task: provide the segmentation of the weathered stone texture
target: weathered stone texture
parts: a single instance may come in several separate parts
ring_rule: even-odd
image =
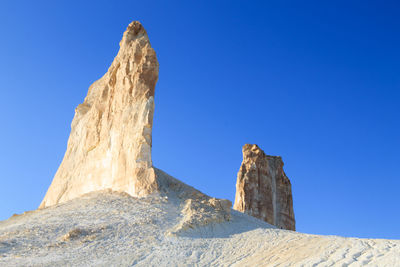
[[[49,189],[40,206],[41,208],[63,202],[89,192],[110,188],[116,191],[124,191],[134,196],[143,196],[151,193],[157,189],[155,173],[152,167],[151,151],[152,139],[152,126],[154,106],[154,91],[158,76],[158,63],[155,52],[151,46],[146,32],[140,23],[135,21],[130,24],[124,34],[120,44],[120,50],[105,75],[90,86],[87,96],[82,104],[77,106],[72,124],[66,153]]]
[[[145,30],[139,22],[132,22],[128,27],[123,36],[118,53],[107,73],[100,79],[91,85],[87,96],[82,104],[78,105],[71,127],[71,131],[65,156],[40,207],[43,208],[67,201],[93,191],[109,190],[127,193],[132,196],[141,197],[155,193],[182,202],[182,221],[172,230],[170,234],[178,235],[190,228],[221,222],[230,218],[231,201],[212,198],[153,167],[151,155],[152,137],[152,126],[154,107],[154,91],[158,76],[158,63],[155,52],[151,47]]]
[[[248,214],[257,218],[261,219],[282,229],[295,230],[295,223],[291,185],[290,181],[284,172],[283,167],[283,162],[281,157],[267,155],[256,145],[247,144],[243,146],[243,161],[237,176],[236,193],[234,205],[234,209]]]

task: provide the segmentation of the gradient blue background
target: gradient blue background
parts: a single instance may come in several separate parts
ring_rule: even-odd
[[[159,81],[156,87],[156,107],[153,133],[153,161],[156,166],[206,193],[216,197],[234,199],[236,175],[242,161],[241,148],[245,143],[257,143],[267,154],[283,156],[285,170],[292,182],[295,212],[298,232],[381,238],[400,238],[400,203],[399,199],[400,173],[400,106],[400,7],[397,1],[270,1],[266,3],[254,1],[25,1],[2,1],[0,5],[0,148],[0,220],[6,219],[14,213],[35,209],[42,199],[64,155],[75,107],[84,100],[89,85],[106,72],[118,50],[123,31],[132,20],[140,20],[146,28],[160,63]]]

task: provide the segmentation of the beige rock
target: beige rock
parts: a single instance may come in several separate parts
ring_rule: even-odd
[[[40,206],[42,208],[66,201],[89,192],[110,188],[116,191],[123,191],[135,196],[144,196],[156,191],[158,187],[151,159],[152,133],[152,128],[154,105],[154,91],[158,76],[158,63],[155,52],[151,46],[146,31],[138,21],[130,23],[120,43],[120,50],[105,75],[90,86],[87,96],[82,104],[77,106],[72,124],[66,152],[63,160]]]
[[[236,193],[234,205],[233,209],[246,213],[283,229],[295,230],[295,221],[293,207],[293,201],[292,197],[291,184],[283,169],[283,162],[281,157],[267,155],[256,145],[247,144],[243,146],[243,161],[237,176]]]
[[[158,78],[158,63],[155,52],[151,47],[145,30],[139,22],[132,22],[126,30],[120,43],[120,50],[108,71],[103,77],[91,85],[87,96],[82,104],[78,105],[71,127],[71,131],[65,156],[40,207],[43,208],[67,201],[91,192],[107,190],[126,193],[132,196],[139,197],[147,196],[154,193],[175,199],[181,204],[182,219],[170,234],[179,234],[187,229],[212,223],[218,223],[230,218],[231,202],[210,197],[172,177],[160,170],[153,167],[151,155],[152,135],[152,126],[154,107],[154,91],[156,82]],[[72,237],[81,232],[72,232]]]

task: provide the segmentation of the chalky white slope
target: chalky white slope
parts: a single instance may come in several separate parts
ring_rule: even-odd
[[[0,266],[161,266],[400,266],[400,240],[346,238],[335,236],[319,236],[278,229],[262,221],[233,210],[229,221],[211,222],[202,226],[192,226],[176,234],[170,233],[183,219],[182,207],[183,203],[178,194],[158,195],[141,198],[135,198],[123,193],[97,192],[47,208],[18,215],[0,223]]]

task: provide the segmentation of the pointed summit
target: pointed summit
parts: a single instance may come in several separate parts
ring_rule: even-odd
[[[90,86],[88,93],[83,103],[76,108],[66,152],[62,162],[40,206],[42,208],[66,201],[92,191],[107,189],[126,192],[134,196],[144,196],[150,194],[158,189],[154,170],[152,166],[151,152],[152,138],[152,127],[154,107],[154,92],[156,83],[158,79],[158,63],[155,52],[151,46],[146,31],[139,22],[134,21],[127,28],[120,43],[120,50],[105,75]]]
[[[123,37],[120,43],[120,47],[122,47],[124,45],[136,40],[137,39],[142,38],[148,41],[148,39],[147,32],[139,21],[134,21],[130,23],[127,28],[123,35]]]

